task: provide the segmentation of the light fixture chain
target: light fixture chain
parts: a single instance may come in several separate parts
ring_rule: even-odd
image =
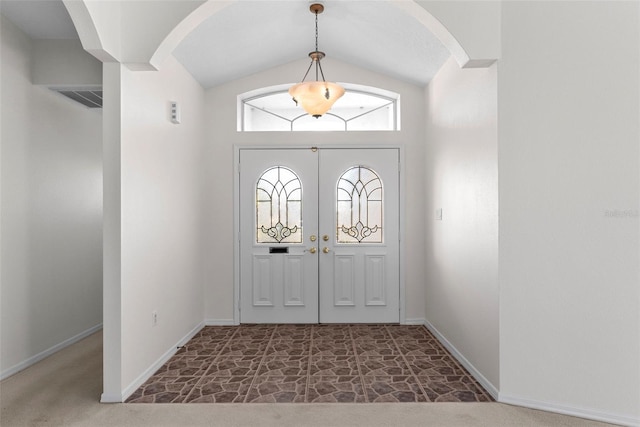
[[[318,51],[318,11],[315,11],[315,51]]]
[[[321,61],[325,56],[324,52],[319,51],[319,43],[318,14],[324,10],[323,4],[315,3],[310,6],[310,10],[315,14],[315,51],[309,53],[311,61],[301,82],[289,88],[289,92],[297,106],[299,100],[306,112],[316,118],[320,117],[330,109],[334,102],[344,94],[345,90],[337,84],[326,82],[323,70],[321,65]],[[304,83],[313,65],[315,64],[315,82]],[[319,74],[322,78],[324,91],[320,93],[319,80]]]

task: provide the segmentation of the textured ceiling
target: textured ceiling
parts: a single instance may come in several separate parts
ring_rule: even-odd
[[[240,0],[223,9],[204,22],[183,40],[174,52],[175,56],[204,87],[211,87],[276,66],[304,58],[314,47],[314,16],[309,10],[309,1]],[[332,58],[418,85],[426,85],[450,55],[449,51],[418,21],[395,6],[393,1],[377,0],[369,1],[336,0],[323,2],[326,8],[319,16],[319,48]],[[61,0],[0,0],[0,11],[33,39],[60,39],[77,38],[77,34]],[[331,70],[325,70],[331,80]]]

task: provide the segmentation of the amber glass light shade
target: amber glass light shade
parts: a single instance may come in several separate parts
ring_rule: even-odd
[[[344,95],[345,89],[337,84],[329,82],[317,81],[310,81],[296,84],[289,89],[289,93],[296,102],[309,114],[316,118],[320,117],[328,111],[338,99]]]

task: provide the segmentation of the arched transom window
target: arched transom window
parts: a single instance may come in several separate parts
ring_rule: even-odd
[[[376,131],[392,131],[400,129],[399,110],[399,94],[381,89],[359,85],[340,83],[346,90],[346,94],[336,102],[329,112],[317,119],[309,115],[300,107],[296,106],[287,91],[290,85],[267,87],[239,95],[238,131]]]

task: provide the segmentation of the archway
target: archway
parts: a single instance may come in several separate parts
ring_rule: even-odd
[[[177,45],[201,23],[234,2],[223,2],[208,0],[190,9],[171,3],[162,10],[163,17],[171,16],[172,26],[164,20],[155,32],[143,26],[137,32],[125,31],[122,22],[141,22],[142,16],[154,16],[153,4],[138,3],[135,8],[125,7],[117,13],[103,8],[96,8],[93,3],[70,1],[66,3],[86,49],[104,62],[111,62],[104,67],[118,67],[122,64],[133,70],[148,70],[159,69]],[[109,310],[105,309],[105,348],[114,345],[105,359],[105,377],[109,376],[119,380],[105,385],[104,401],[121,401],[121,359],[115,361],[108,367],[107,358],[122,358],[120,352],[115,350],[121,346],[120,330],[124,327],[119,318],[123,304],[119,297],[122,285],[120,281],[120,252],[109,253],[105,250],[105,257],[114,256],[111,260],[105,259],[105,277],[112,277],[111,283],[105,279],[105,301],[110,301]],[[415,18],[436,35],[451,52],[460,67],[486,66],[495,61],[494,57],[474,53],[463,47],[461,40],[467,40],[478,28],[469,28],[467,33],[455,37],[443,23],[447,17],[458,13],[462,15],[471,13],[454,2],[437,11],[431,12],[423,6],[413,1],[397,1],[393,3]],[[106,204],[119,202],[120,187],[110,188],[113,197],[105,200],[105,222],[120,227],[119,206]],[[104,162],[119,162],[104,167],[120,173],[120,159],[110,158]],[[105,83],[105,91],[116,90],[109,87],[115,80]],[[118,329],[117,333],[107,333],[108,326],[111,330]],[[121,51],[122,46],[129,46],[126,52]],[[104,183],[108,185],[115,184],[114,180]],[[121,229],[111,231],[118,235]],[[496,47],[491,46],[485,51],[490,51]],[[487,10],[487,15],[492,15],[492,10]],[[108,114],[114,116],[114,110]]]

